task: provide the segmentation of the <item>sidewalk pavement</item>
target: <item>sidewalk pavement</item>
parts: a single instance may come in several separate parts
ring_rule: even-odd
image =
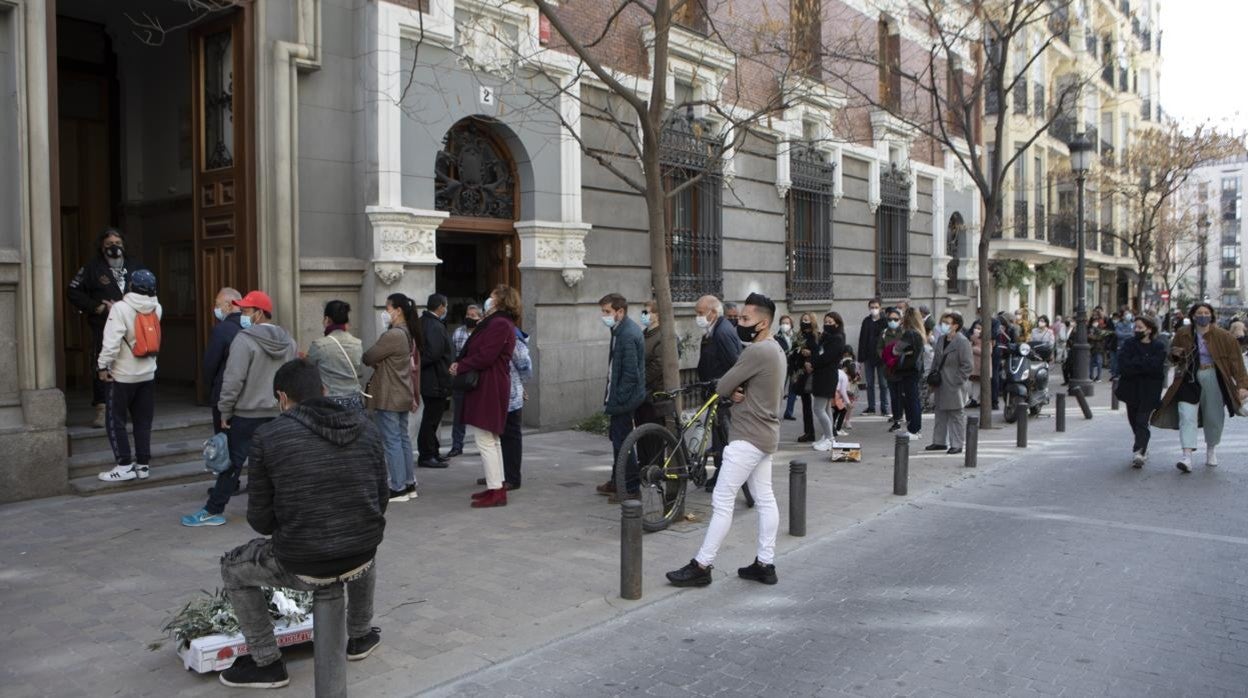
[[[710,513],[709,493],[690,491],[688,510],[693,519],[644,537],[644,599],[632,602],[619,599],[619,510],[592,490],[610,475],[611,447],[608,439],[575,431],[526,435],[523,488],[510,494],[507,508],[470,510],[468,497],[482,472],[479,458],[470,454],[454,459],[447,470],[419,469],[420,499],[390,507],[386,537],[378,556],[379,573],[374,624],[382,628],[383,646],[366,661],[349,664],[348,678],[354,694],[374,696],[413,695],[611,619],[678,592],[664,583],[663,572],[684,565],[698,548]],[[208,478],[199,483],[88,498],[62,497],[0,506],[0,623],[10,631],[0,640],[0,681],[6,696],[85,695],[170,696],[221,695],[216,676],[185,672],[161,626],[197,592],[221,587],[218,564],[221,553],[256,536],[245,523],[245,497],[237,497],[226,511],[230,524],[217,528],[183,528],[177,518],[201,506]],[[795,442],[802,422],[784,422],[783,450],[775,456],[774,481],[781,512],[777,570],[783,580],[786,553],[874,517],[907,501],[891,494],[893,439],[883,419],[857,416],[849,440],[863,444],[863,463],[834,463]],[[911,446],[909,491],[914,496],[978,473],[963,467],[963,456],[923,452],[930,440],[931,414],[924,416],[926,439]],[[980,433],[980,468],[1002,465],[1059,441],[1050,409],[1030,424],[1030,450],[1015,449],[1013,426]],[[788,462],[795,457],[808,461],[808,538],[788,537]],[[736,522],[719,556],[723,570],[747,563],[754,557],[755,520],[739,498]],[[313,671],[310,647],[286,650],[294,695],[312,695]],[[1084,422],[1073,399],[1068,403],[1068,430],[1082,429],[1126,415],[1108,411],[1108,386],[1098,387],[1092,423]]]

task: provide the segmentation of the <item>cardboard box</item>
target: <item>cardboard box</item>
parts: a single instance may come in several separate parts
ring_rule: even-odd
[[[241,633],[231,635],[217,634],[198,638],[190,642],[189,646],[178,648],[177,653],[182,659],[186,668],[201,673],[222,671],[230,667],[237,657],[249,653],[246,641]],[[281,621],[275,625],[275,636],[279,647],[285,647],[313,641],[313,621],[310,614],[303,622],[295,625],[289,625]]]
[[[830,452],[830,460],[833,462],[861,462],[861,445],[857,443],[836,442],[833,446]]]

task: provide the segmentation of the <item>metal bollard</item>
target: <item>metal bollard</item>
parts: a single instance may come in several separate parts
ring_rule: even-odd
[[[1091,420],[1093,417],[1092,411],[1086,397],[1081,389],[1077,386],[1070,389],[1070,394],[1074,395],[1080,407],[1085,419]]]
[[[1118,379],[1113,379],[1111,382],[1111,410],[1115,411],[1119,410],[1119,399],[1117,395]]]
[[[346,661],[347,633],[345,615],[346,606],[343,582],[337,582],[314,590],[313,610],[315,697],[320,698],[347,698]]]
[[[910,439],[908,433],[898,433],[895,438],[894,471],[894,477],[893,494],[901,496],[905,496],[908,492],[908,462]]]
[[[789,493],[789,532],[791,536],[802,537],[806,535],[806,521],[807,465],[804,461],[794,460],[790,462]]]
[[[625,599],[632,600],[640,599],[642,595],[642,503],[634,499],[628,499],[621,502],[621,533],[620,596]]]
[[[964,448],[965,459],[964,466],[970,468],[977,467],[978,434],[980,420],[977,415],[967,416],[966,431],[966,442]]]
[[[1055,424],[1056,432],[1065,432],[1066,428],[1066,395],[1059,392],[1056,396],[1055,419]]]
[[[1019,448],[1027,448],[1029,413],[1028,405],[1024,402],[1015,406],[1015,414],[1017,431],[1016,440],[1016,446]]]

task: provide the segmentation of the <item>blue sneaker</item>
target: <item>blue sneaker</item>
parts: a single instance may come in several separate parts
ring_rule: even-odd
[[[224,525],[227,521],[225,517],[221,515],[213,515],[208,513],[204,508],[193,514],[181,517],[181,525],[190,527],[211,526],[217,526]]]

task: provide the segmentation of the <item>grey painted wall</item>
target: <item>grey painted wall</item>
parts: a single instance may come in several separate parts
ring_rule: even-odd
[[[0,11],[0,161],[4,169],[0,177],[0,247],[21,249],[20,212],[20,186],[22,179],[18,157],[18,108],[16,76],[17,60],[14,51],[16,40],[15,12],[10,9]],[[8,366],[7,370],[16,372],[16,366]]]

